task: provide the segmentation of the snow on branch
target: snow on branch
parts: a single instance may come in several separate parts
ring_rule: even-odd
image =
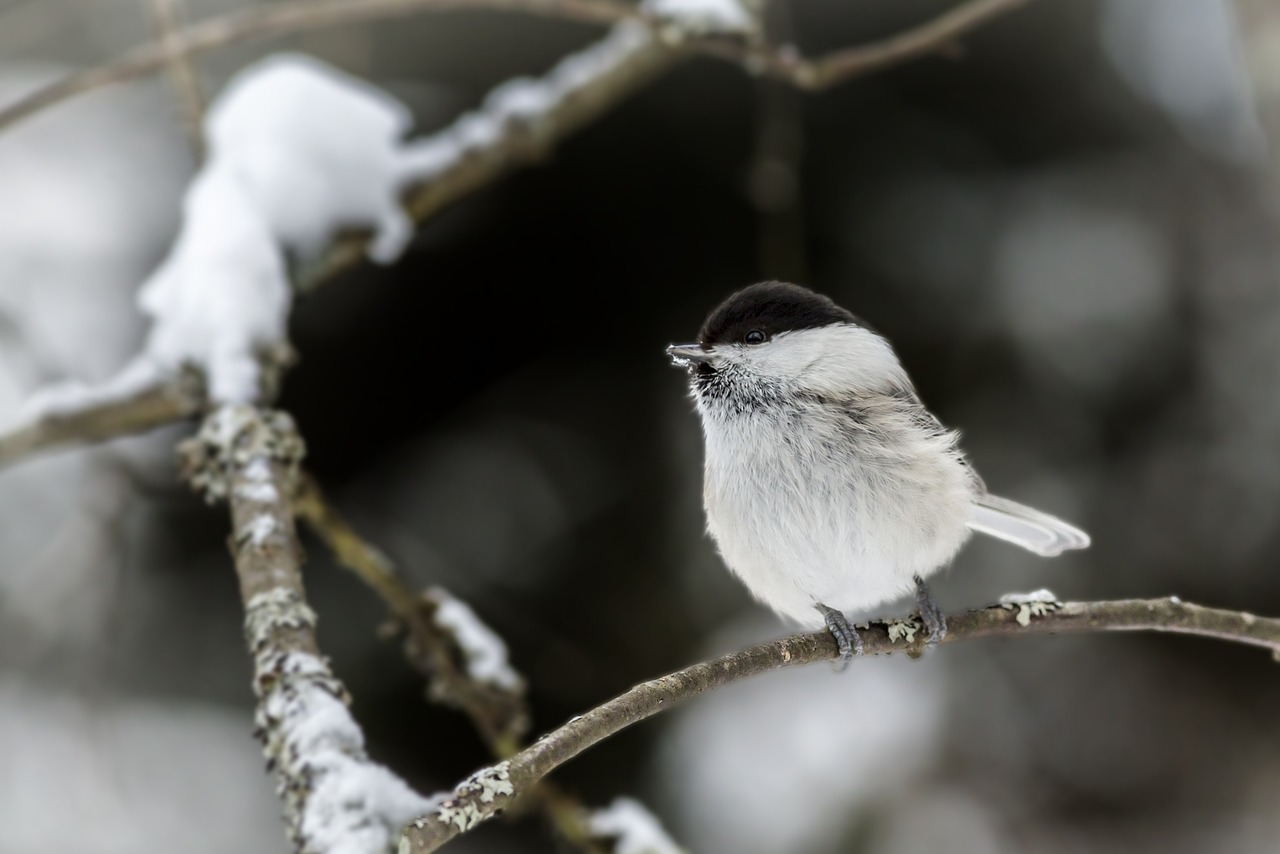
[[[97,441],[158,426],[193,415],[206,403],[249,403],[273,398],[283,368],[292,360],[285,330],[294,292],[287,278],[286,252],[306,261],[329,249],[302,277],[309,286],[366,257],[385,263],[395,259],[412,235],[413,225],[520,164],[535,160],[561,139],[600,115],[673,61],[672,54],[632,25],[621,25],[598,42],[564,59],[542,78],[513,80],[496,88],[483,105],[440,132],[416,141],[405,140],[412,118],[403,104],[376,88],[306,56],[273,55],[239,73],[212,105],[205,120],[210,157],[184,198],[182,230],[166,258],[141,287],[138,304],[153,322],[144,350],[118,376],[94,389],[69,384],[38,392],[12,428],[0,432],[0,466],[36,451],[78,441]],[[338,231],[367,228],[374,236],[331,242]],[[206,395],[186,377],[188,373],[202,378]],[[414,184],[407,213],[399,199]]]
[[[436,625],[454,637],[463,655],[468,676],[477,683],[510,692],[523,691],[523,679],[509,664],[507,647],[501,637],[485,624],[468,605],[439,587],[433,587],[427,593],[436,603],[434,618]]]
[[[430,699],[463,710],[498,759],[518,751],[530,724],[523,679],[508,662],[505,643],[464,604],[438,586],[420,593],[408,588],[384,553],[362,539],[328,502],[312,478],[303,477],[295,496],[295,512],[331,550],[334,556],[380,596],[405,633],[405,654],[411,664],[430,680]]]
[[[505,808],[554,769],[618,731],[710,690],[769,671],[839,658],[833,635],[825,630],[767,642],[646,682],[564,724],[508,760],[473,774],[431,812],[410,824],[400,842],[400,854],[427,854]],[[1268,649],[1280,660],[1280,619],[1198,606],[1173,598],[1100,602],[1031,602],[1026,594],[1007,602],[947,617],[948,633],[943,643],[995,636],[1011,637],[1063,632],[1155,631],[1215,638]],[[917,616],[904,619],[881,620],[858,626],[866,655],[904,652],[918,656],[926,649]]]
[[[644,805],[632,798],[618,797],[607,807],[592,812],[589,822],[592,833],[599,837],[612,839],[614,854],[684,854],[683,850],[670,838],[657,819]]]
[[[300,570],[300,555],[290,503],[303,446],[288,416],[244,406],[223,406],[211,413],[197,436],[181,446],[187,481],[210,498],[227,498],[231,508],[235,562],[246,613],[244,633],[254,662],[254,688],[257,695],[256,733],[263,742],[269,769],[275,770],[290,838],[297,850],[312,854],[376,854],[387,850],[408,820],[438,806],[438,801],[420,796],[386,768],[370,761],[365,753],[363,733],[348,711],[349,696],[318,650],[315,637],[316,616],[306,604]]]
[[[679,57],[636,22],[624,21],[613,27],[602,39],[564,58],[539,78],[515,78],[493,88],[479,108],[464,114],[449,126],[409,145],[408,155],[418,179],[405,201],[413,219],[419,223],[519,166],[539,161],[560,141],[590,123],[673,64]],[[335,243],[320,264],[302,271],[298,287],[308,290],[363,259],[368,237],[352,236]]]

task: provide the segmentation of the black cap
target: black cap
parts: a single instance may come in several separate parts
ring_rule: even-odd
[[[775,281],[769,281],[751,285],[731,295],[709,315],[699,335],[699,343],[704,347],[733,343],[746,343],[750,332],[762,333],[766,340],[781,332],[824,327],[836,324],[864,325],[855,315],[835,304],[830,298],[798,285]]]

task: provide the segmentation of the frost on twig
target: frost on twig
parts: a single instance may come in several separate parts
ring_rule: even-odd
[[[594,836],[613,840],[613,854],[684,854],[683,850],[668,835],[657,818],[640,802],[632,798],[618,797],[607,807],[592,811],[589,820],[589,827]]]

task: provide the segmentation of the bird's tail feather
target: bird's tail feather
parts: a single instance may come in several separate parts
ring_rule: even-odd
[[[971,529],[1013,543],[1042,556],[1056,556],[1065,551],[1085,548],[1090,545],[1090,537],[1083,531],[1057,518],[1010,500],[991,495],[983,495],[975,501],[968,524]]]

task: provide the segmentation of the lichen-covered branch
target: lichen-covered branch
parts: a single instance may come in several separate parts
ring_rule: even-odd
[[[300,569],[301,557],[290,503],[304,446],[288,416],[247,406],[224,406],[211,413],[196,436],[180,447],[185,479],[211,500],[225,499],[230,503],[233,532],[230,541],[244,605],[246,638],[254,663],[254,689],[258,699],[256,730],[271,768],[276,774],[289,835],[297,851],[312,854],[386,851],[408,819],[434,807],[435,801],[418,795],[390,771],[366,758],[362,732],[348,711],[349,696],[318,650],[315,633],[316,617],[306,602]]]
[[[401,854],[426,854],[502,810],[556,767],[624,728],[721,686],[777,669],[835,660],[839,652],[830,633],[819,631],[759,644],[639,685],[561,726],[508,760],[476,772],[460,784],[449,799],[408,827],[400,845]],[[1001,604],[949,617],[946,643],[985,637],[1097,631],[1157,631],[1208,637],[1261,647],[1280,655],[1280,620],[1184,603],[1175,598],[1063,603],[1024,597],[1009,599]],[[904,651],[917,655],[924,650],[925,636],[917,617],[903,620],[878,621],[859,627],[866,655]]]

